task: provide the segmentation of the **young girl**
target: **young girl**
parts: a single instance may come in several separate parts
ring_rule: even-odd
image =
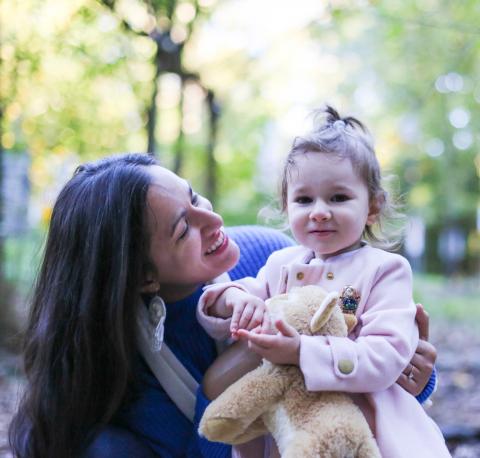
[[[221,285],[213,285],[204,292],[199,304],[198,314],[200,321],[214,338],[225,338],[228,330],[235,337],[248,341],[251,349],[273,363],[298,365],[303,373],[307,390],[347,391],[364,413],[378,442],[382,456],[396,458],[416,456],[437,457],[450,456],[438,428],[415,399],[395,383],[412,356],[418,341],[418,331],[415,324],[415,307],[412,297],[412,276],[410,266],[404,258],[380,249],[390,246],[382,230],[384,219],[393,209],[381,184],[380,169],[370,137],[361,122],[351,117],[341,118],[334,109],[327,107],[325,121],[308,136],[296,139],[286,161],[281,190],[282,210],[286,212],[291,232],[300,246],[286,248],[272,255],[256,277]],[[301,336],[283,320],[276,320],[277,334],[268,333],[269,321],[263,301],[269,297],[305,284],[318,284],[328,291],[338,291],[345,310],[355,314],[358,322],[347,338],[327,336]],[[408,376],[414,378],[416,372],[412,370]]]

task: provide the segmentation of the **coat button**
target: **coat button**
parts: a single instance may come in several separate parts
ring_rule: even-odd
[[[328,272],[326,276],[327,278],[327,279],[331,280],[334,279],[334,275],[333,272]]]
[[[352,361],[347,359],[343,359],[338,361],[338,368],[341,373],[346,375],[350,374],[353,370],[354,369],[354,365]]]
[[[304,273],[302,272],[298,272],[296,275],[297,280],[302,280],[304,277]]]

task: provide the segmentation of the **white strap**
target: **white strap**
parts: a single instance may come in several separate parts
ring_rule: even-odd
[[[147,308],[143,304],[139,304],[137,319],[137,343],[141,354],[164,390],[186,417],[191,421],[193,421],[195,409],[196,395],[198,384],[164,342],[160,351],[154,351],[152,343],[152,325],[149,319]]]
[[[196,399],[196,394],[199,384],[177,358],[164,342],[159,346],[157,340],[159,334],[156,323],[152,323],[152,315],[144,304],[140,302],[137,308],[137,339],[138,349],[151,370],[167,394],[187,418],[193,422]],[[228,282],[230,278],[227,272],[213,280],[213,282]],[[166,316],[160,316],[156,319],[160,320],[162,326]],[[220,342],[216,342],[218,350],[222,348]],[[163,329],[160,334],[163,340]]]

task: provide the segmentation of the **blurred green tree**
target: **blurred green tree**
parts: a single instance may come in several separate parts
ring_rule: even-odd
[[[382,145],[390,150],[380,152],[391,157],[387,161],[400,180],[401,193],[405,196],[409,215],[419,215],[426,223],[427,269],[448,272],[458,269],[471,272],[476,270],[480,252],[477,216],[480,207],[479,192],[480,163],[478,127],[480,123],[480,4],[476,1],[450,2],[442,0],[416,2],[410,1],[371,2],[369,6],[359,9],[340,6],[332,10],[332,22],[327,26],[315,24],[311,27],[320,41],[332,35],[349,38],[341,41],[339,53],[354,56],[358,63],[340,90],[350,94],[360,108],[375,119],[374,126],[391,125],[385,128],[388,138]],[[454,232],[460,237],[451,247],[459,253],[465,243],[465,257],[460,252],[461,265],[456,266],[455,253],[446,254],[445,239]]]

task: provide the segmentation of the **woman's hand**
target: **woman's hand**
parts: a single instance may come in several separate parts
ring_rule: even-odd
[[[239,330],[237,334],[240,340],[248,341],[248,346],[252,351],[271,362],[275,364],[286,364],[299,365],[300,335],[295,329],[283,320],[276,320],[275,325],[278,330],[277,334],[263,333],[258,329],[249,332],[245,330]]]
[[[419,395],[425,387],[431,376],[437,355],[436,349],[432,344],[428,342],[429,330],[429,316],[421,304],[417,304],[416,320],[419,328],[419,343],[412,359],[396,382],[407,391],[415,396]]]

